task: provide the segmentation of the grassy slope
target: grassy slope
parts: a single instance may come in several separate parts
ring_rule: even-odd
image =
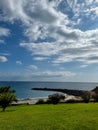
[[[7,108],[6,112],[1,112],[0,110],[0,130],[98,130],[98,104],[96,103],[82,104],[82,103],[80,104],[69,104],[51,105],[31,105],[19,106],[15,106]]]

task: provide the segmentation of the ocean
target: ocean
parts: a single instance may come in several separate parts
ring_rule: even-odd
[[[43,91],[31,90],[31,88],[45,87],[50,88],[62,88],[71,89],[86,90],[91,90],[97,86],[98,86],[98,83],[89,83],[73,82],[30,82],[32,81],[28,82],[24,82],[20,81],[22,82],[18,81],[17,82],[15,81],[0,81],[0,87],[3,86],[9,86],[16,91],[16,94],[17,98],[21,99],[36,98],[42,97],[46,97],[51,94],[55,93],[56,92],[48,91]]]

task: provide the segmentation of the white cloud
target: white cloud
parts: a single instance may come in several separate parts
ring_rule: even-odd
[[[34,57],[33,59],[37,61],[43,61],[49,59],[48,57]]]
[[[9,60],[4,56],[0,56],[0,62],[7,62]]]
[[[29,18],[28,17],[25,13],[24,10],[25,4],[26,6],[26,1],[24,0],[16,1],[18,0],[9,0],[11,1],[3,0],[4,1],[0,0],[0,8],[1,8],[3,13],[2,14],[2,19],[6,21],[10,21],[14,22],[12,21],[21,19],[23,22],[25,19],[25,23],[26,22],[29,23],[27,22]]]
[[[34,41],[38,40],[38,38],[44,39],[48,37],[56,38],[54,39],[57,40],[62,40],[62,38],[76,38],[77,33],[67,28],[66,30],[66,28],[69,23],[74,25],[75,24],[79,24],[82,18],[82,16],[90,16],[90,15],[93,11],[96,15],[97,17],[98,8],[95,3],[97,3],[91,0],[89,0],[86,2],[80,2],[80,3],[76,0],[66,0],[66,2],[63,0],[51,0],[53,1],[45,0],[27,0],[22,0],[18,1],[14,0],[7,1],[7,0],[0,1],[1,8],[3,13],[2,20],[6,19],[6,20],[14,22],[14,21],[18,19],[19,20],[22,22],[25,28],[24,32],[25,36],[29,37],[29,39]],[[73,11],[71,12],[74,13],[74,17],[76,17],[76,21],[74,18],[71,22],[71,19],[68,19],[67,14],[62,12],[60,8],[59,7],[62,2],[63,4],[67,3],[68,7],[65,6],[65,8],[68,8]],[[88,5],[90,5],[90,9],[89,7]],[[92,15],[91,17],[93,17]],[[75,16],[76,15],[78,16]]]
[[[0,40],[0,44],[4,44],[5,43],[4,40]]]
[[[75,75],[76,77],[76,73],[68,71],[51,71],[47,70],[49,71],[35,72],[29,71],[29,73],[27,72],[20,73],[18,72],[14,73],[16,72],[11,73],[7,72],[9,73],[0,73],[0,80],[2,81],[3,79],[3,82],[6,78],[8,81],[22,81],[20,80],[24,81],[22,80],[27,81],[66,81],[67,79],[71,80],[69,79],[74,77]]]
[[[77,0],[67,0],[67,3],[71,9],[75,9],[75,8],[77,4]]]
[[[88,63],[86,64],[94,63],[98,63],[98,59],[97,61],[98,55],[98,40],[97,33],[98,35],[98,30],[92,30],[83,32],[78,30],[79,29],[74,29],[76,30],[71,30],[66,33],[62,34],[63,36],[64,34],[66,39],[64,39],[64,35],[62,41],[52,42],[33,43],[20,43],[20,46],[25,48],[31,52],[33,56],[36,55],[49,57],[52,56],[56,56],[55,59],[51,59],[52,61],[52,63],[57,63],[55,64],[70,62],[74,61]]]
[[[29,65],[28,68],[30,70],[37,70],[39,68],[35,65]]]
[[[47,0],[29,0],[22,0],[18,1],[14,0],[7,1],[7,0],[0,1],[0,6],[2,10],[2,20],[4,20],[14,22],[16,20],[20,20],[23,24],[25,27],[25,32],[24,30],[25,35],[29,37],[29,38],[33,40],[37,40],[39,38],[44,38],[44,36],[50,36],[47,34],[51,34],[51,32],[49,30],[50,27],[56,28],[58,26],[62,24],[65,25],[69,23],[69,21],[66,14],[64,14],[61,12],[57,10],[58,9],[54,7],[52,3]],[[58,6],[58,4],[62,1],[56,1],[55,3],[57,2],[56,6]]]
[[[84,65],[86,64],[80,66],[81,68],[85,68],[89,65]]]
[[[55,77],[53,78],[58,77],[63,77],[67,78],[65,77],[75,76],[77,74],[69,71],[45,71],[43,72],[38,72],[34,74],[32,72],[32,75],[36,76],[40,77],[38,76],[47,77]]]
[[[5,44],[4,40],[1,38],[7,36],[10,34],[10,30],[6,28],[0,27],[0,44]]]
[[[22,65],[22,61],[16,61],[16,64],[21,65]]]
[[[32,58],[38,61],[42,61],[50,58],[52,63],[57,64],[76,61],[77,62],[82,62],[83,64],[87,64],[98,63],[97,56],[98,58],[98,29],[94,30],[84,31],[78,29],[74,29],[75,25],[79,25],[80,23],[85,21],[83,17],[89,18],[87,17],[95,19],[98,15],[98,6],[97,8],[98,1],[92,0],[84,1],[79,2],[78,0],[53,0],[49,2],[49,0],[19,0],[21,1],[13,0],[8,1],[6,0],[0,0],[0,7],[2,10],[1,20],[4,21],[8,21],[15,22],[15,20],[20,20],[24,26],[24,35],[28,37],[30,40],[30,42],[25,43],[20,43],[20,46],[25,48],[30,51],[33,56],[36,56]],[[6,36],[9,34],[9,30],[4,28],[0,28],[0,36]],[[53,41],[50,42],[48,41],[40,42],[39,39],[44,40],[44,39],[48,39],[53,37]],[[68,14],[65,12],[69,10],[73,14],[72,18],[68,18]],[[63,10],[60,7],[63,2]],[[34,68],[38,69],[36,67],[32,66],[33,70]],[[49,57],[54,56],[53,59]],[[64,5],[67,2],[67,6]],[[71,27],[70,24],[74,24]],[[65,11],[64,13],[64,9],[66,9]]]
[[[34,53],[36,55],[49,56],[56,54],[56,50],[57,51],[55,47],[56,47],[56,43],[51,43],[51,44],[47,42],[43,42],[45,43],[36,43],[38,44],[34,43],[20,43],[20,46],[25,48],[32,52],[32,56]],[[57,49],[58,49],[58,48],[57,47]]]
[[[0,28],[0,37],[4,36],[8,36],[10,33],[9,29],[1,27]],[[3,42],[2,39],[1,42]]]
[[[94,17],[94,13],[96,18],[98,15],[98,9],[97,5],[98,1],[91,0],[80,2],[77,0],[51,0],[53,1],[45,0],[27,0],[19,0],[21,1],[13,0],[8,1],[6,0],[0,0],[0,7],[2,11],[2,16],[1,20],[5,20],[14,22],[16,20],[20,20],[26,28],[25,29],[25,35],[29,37],[29,38],[33,40],[37,40],[38,38],[42,38],[42,35],[45,35],[45,32],[47,32],[46,36],[50,36],[47,34],[50,34],[51,36],[50,27],[54,28],[52,29],[53,33],[55,33],[55,29],[62,25],[66,27],[69,23],[74,23],[79,24],[79,20],[80,22],[83,17],[84,16]],[[68,15],[66,12],[68,10],[72,11],[73,15],[73,18],[77,18],[72,20],[70,19],[69,21],[68,16]],[[64,5],[63,9],[62,9],[59,7],[62,3]],[[65,14],[62,10],[64,10],[65,9],[66,9]]]

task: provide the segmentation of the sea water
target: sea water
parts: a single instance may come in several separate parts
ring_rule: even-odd
[[[71,89],[86,90],[91,90],[95,88],[97,85],[98,87],[98,83],[89,83],[73,82],[31,82],[31,81],[29,82],[11,81],[10,82],[6,81],[7,82],[3,81],[0,81],[0,87],[3,86],[9,86],[16,91],[16,94],[17,98],[21,99],[22,97],[22,99],[35,98],[42,97],[46,97],[51,94],[55,93],[56,92],[48,91],[42,91],[32,90],[32,88],[39,88],[37,87],[44,88],[42,87],[50,88],[54,88]]]

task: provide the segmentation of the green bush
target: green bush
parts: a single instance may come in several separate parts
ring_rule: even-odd
[[[43,99],[39,99],[36,103],[37,104],[45,104],[45,101]]]
[[[57,94],[49,95],[48,97],[48,101],[52,103],[53,104],[57,104],[61,101],[59,100],[64,100],[65,98],[66,97],[62,94],[56,93]]]
[[[69,99],[65,102],[68,103],[76,103],[76,100],[74,99]]]
[[[81,100],[74,99],[68,99],[68,100],[64,102],[66,103],[81,103],[84,102],[80,99]]]
[[[51,104],[52,103],[50,99],[47,99],[45,103],[47,104]]]
[[[9,85],[7,88],[7,86],[5,87],[1,87],[0,90],[0,106],[1,106],[3,111],[5,111],[6,107],[7,107],[14,101],[16,101],[15,91],[10,89]]]
[[[91,96],[90,92],[87,91],[85,92],[84,93],[82,96],[83,101],[86,103],[88,103],[90,100]]]

